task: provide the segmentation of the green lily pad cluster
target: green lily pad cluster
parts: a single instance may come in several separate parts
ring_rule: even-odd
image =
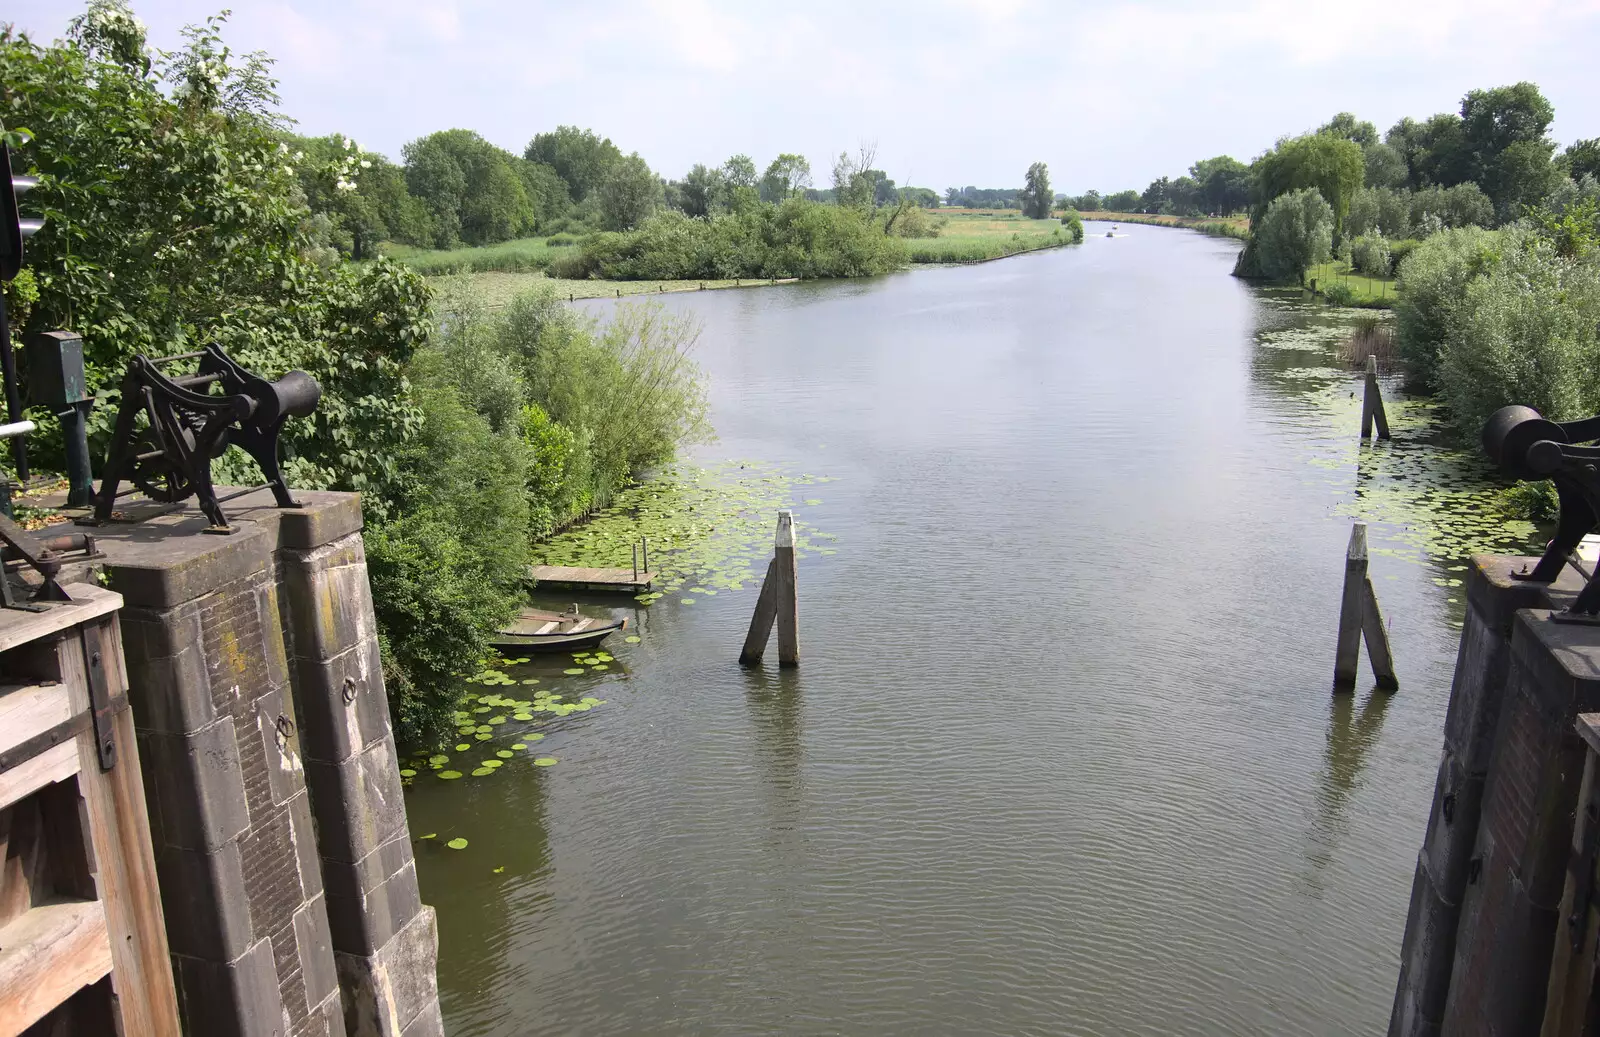
[[[1405,395],[1397,377],[1380,380],[1391,441],[1359,441],[1364,375],[1346,368],[1338,352],[1361,314],[1304,305],[1297,299],[1268,299],[1257,345],[1265,350],[1256,376],[1265,388],[1281,396],[1310,429],[1305,479],[1329,491],[1334,515],[1369,524],[1372,554],[1435,567],[1460,562],[1475,553],[1538,553],[1540,536],[1532,522],[1505,517],[1498,499],[1506,483],[1475,444],[1460,444],[1453,439],[1434,400]],[[1442,586],[1460,586],[1448,576]]]
[[[634,547],[643,537],[649,544],[649,567],[656,576],[652,590],[637,596],[646,605],[669,595],[688,605],[721,591],[736,591],[758,586],[769,562],[778,509],[796,507],[799,488],[830,482],[830,477],[793,472],[782,466],[746,461],[729,461],[707,466],[673,465],[649,482],[623,491],[611,505],[576,529],[550,540],[538,553],[541,564],[629,568],[634,562]],[[837,539],[796,520],[796,557],[834,553],[834,549],[818,547],[816,541]],[[804,502],[814,506],[823,503],[813,497]]]

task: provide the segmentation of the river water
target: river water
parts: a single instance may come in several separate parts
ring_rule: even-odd
[[[1083,246],[978,266],[914,271],[880,280],[671,295],[664,304],[698,315],[718,441],[695,456],[753,458],[830,478],[798,515],[838,536],[837,553],[799,562],[803,668],[744,671],[736,663],[755,589],[626,609],[642,641],[607,644],[622,665],[583,684],[606,704],[545,726],[552,768],[514,760],[484,780],[416,780],[408,799],[422,889],[439,914],[441,991],[451,1034],[1340,1034],[1380,1032],[1388,1017],[1411,878],[1435,772],[1461,611],[1450,560],[1376,555],[1372,567],[1392,631],[1402,691],[1329,694],[1347,514],[1341,505],[1358,479],[1352,377],[1323,370],[1293,336],[1319,319],[1295,298],[1258,291],[1228,277],[1238,243],[1137,226],[1112,239],[1094,224]],[[1376,546],[1400,542],[1400,524],[1373,527]]]

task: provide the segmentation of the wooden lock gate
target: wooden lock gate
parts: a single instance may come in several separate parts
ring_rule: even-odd
[[[0,609],[0,883],[0,1036],[58,1037],[70,1034],[177,1035],[179,1023],[132,718],[125,698],[127,687],[117,615],[121,596],[101,588],[80,584],[67,587],[71,599],[38,611]]]

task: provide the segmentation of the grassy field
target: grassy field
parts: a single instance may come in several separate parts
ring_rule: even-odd
[[[1338,284],[1347,285],[1352,293],[1352,303],[1357,306],[1375,308],[1391,308],[1397,296],[1394,278],[1377,278],[1353,272],[1348,264],[1336,260],[1312,267],[1307,275],[1307,286],[1314,285],[1316,293],[1325,295],[1330,286]]]
[[[549,285],[572,300],[599,298],[623,298],[632,296],[691,291],[757,287],[773,284],[794,283],[795,279],[777,280],[758,279],[690,281],[674,280],[607,281],[601,280],[571,280],[548,277],[539,272],[485,271],[465,274],[474,292],[479,294],[492,310],[503,307],[519,294],[537,285]]]
[[[408,265],[427,276],[449,273],[478,272],[525,272],[543,270],[557,256],[575,246],[577,240],[568,234],[551,238],[518,239],[484,247],[470,247],[439,251],[421,249],[400,244],[384,243],[381,247],[385,254]],[[552,240],[567,244],[550,245]]]
[[[1231,237],[1243,240],[1249,235],[1249,221],[1247,216],[1232,216],[1224,218],[1185,217],[1163,214],[1135,214],[1099,211],[1081,213],[1082,219],[1119,223],[1164,226],[1190,229],[1216,236]]]
[[[1041,248],[1057,247],[1068,243],[1067,230],[1057,219],[1037,220],[1025,218],[1017,210],[940,209],[934,215],[935,224],[942,222],[938,238],[904,239],[911,263],[920,264],[942,264],[986,261]]]

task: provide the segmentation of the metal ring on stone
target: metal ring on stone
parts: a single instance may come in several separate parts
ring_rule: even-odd
[[[279,714],[275,724],[277,745],[281,749],[286,748],[288,740],[294,730],[294,722],[284,714]]]
[[[354,702],[360,690],[359,682],[352,676],[346,676],[343,682],[342,691],[342,696],[345,703],[349,704]]]

